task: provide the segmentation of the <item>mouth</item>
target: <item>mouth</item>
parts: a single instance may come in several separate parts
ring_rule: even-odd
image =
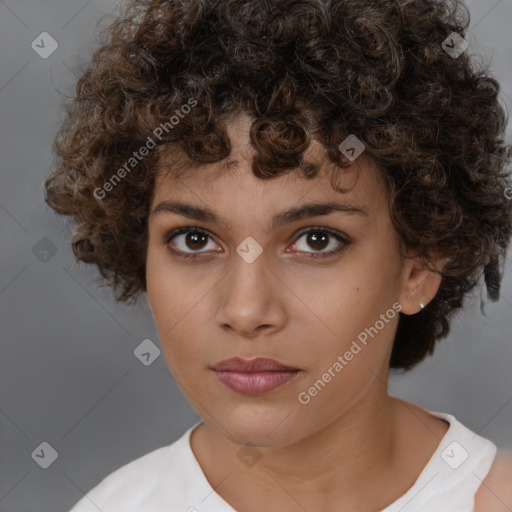
[[[234,391],[249,396],[259,395],[273,390],[293,380],[302,370],[281,363],[272,359],[262,357],[258,357],[253,359],[247,360],[240,358],[233,358],[221,361],[212,368],[219,381]]]

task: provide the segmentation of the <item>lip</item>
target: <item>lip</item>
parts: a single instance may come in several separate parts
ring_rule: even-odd
[[[234,391],[242,394],[252,396],[262,394],[275,389],[289,382],[297,376],[301,371],[300,369],[291,367],[269,358],[259,357],[250,360],[246,360],[241,358],[233,358],[221,361],[212,368],[219,381]]]
[[[222,360],[212,368],[217,371],[228,371],[249,373],[252,372],[283,371],[297,371],[300,369],[285,365],[273,359],[264,357],[257,357],[249,360],[238,357]]]

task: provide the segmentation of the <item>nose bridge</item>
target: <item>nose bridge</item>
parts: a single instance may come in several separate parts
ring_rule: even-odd
[[[267,255],[262,252],[252,260],[245,258],[243,253],[249,256],[254,249],[244,242],[237,248],[237,253],[233,255],[232,267],[227,280],[225,289],[226,299],[244,305],[245,303],[252,304],[252,307],[256,307],[258,303],[266,300],[271,292],[270,288],[269,275],[273,275],[268,268],[268,261]]]
[[[280,322],[282,309],[278,296],[279,292],[275,277],[269,267],[269,260],[262,251],[255,259],[244,258],[243,250],[248,247],[241,243],[234,255],[231,269],[225,279],[221,291],[222,296],[217,314],[217,320],[222,324],[227,324],[236,330],[247,334],[255,330],[261,325],[274,325]],[[249,244],[246,254],[250,254],[254,249]],[[242,251],[242,255],[237,253]]]

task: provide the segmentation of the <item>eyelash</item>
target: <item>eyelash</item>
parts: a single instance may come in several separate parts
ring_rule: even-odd
[[[307,257],[315,259],[318,258],[323,258],[339,254],[345,250],[352,242],[347,238],[337,231],[326,227],[311,227],[301,230],[297,235],[296,241],[302,237],[305,234],[312,232],[324,232],[335,238],[338,241],[342,243],[338,249],[323,253],[305,253]],[[172,239],[181,234],[192,232],[197,232],[205,235],[211,237],[208,231],[200,228],[192,227],[182,227],[168,233],[165,238],[166,245],[168,246]],[[184,258],[195,259],[203,257],[201,252],[189,253],[173,249],[169,249],[172,253]]]

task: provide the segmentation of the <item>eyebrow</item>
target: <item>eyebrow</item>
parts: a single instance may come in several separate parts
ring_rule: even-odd
[[[342,212],[346,214],[368,216],[368,212],[359,206],[353,204],[342,202],[330,202],[316,203],[313,202],[291,207],[276,214],[272,218],[268,230],[276,229],[284,225],[304,218],[327,215],[336,211]],[[228,223],[209,208],[200,207],[183,202],[174,200],[161,201],[150,213],[153,215],[159,212],[168,212],[178,214],[193,220],[206,222],[219,223],[223,225],[230,230]]]

